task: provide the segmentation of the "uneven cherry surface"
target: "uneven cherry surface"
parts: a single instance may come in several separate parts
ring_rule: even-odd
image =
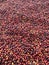
[[[49,65],[49,0],[0,0],[0,65]]]

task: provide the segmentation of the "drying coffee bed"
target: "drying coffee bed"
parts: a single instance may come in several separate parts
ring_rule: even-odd
[[[49,65],[49,0],[0,0],[0,65]]]

